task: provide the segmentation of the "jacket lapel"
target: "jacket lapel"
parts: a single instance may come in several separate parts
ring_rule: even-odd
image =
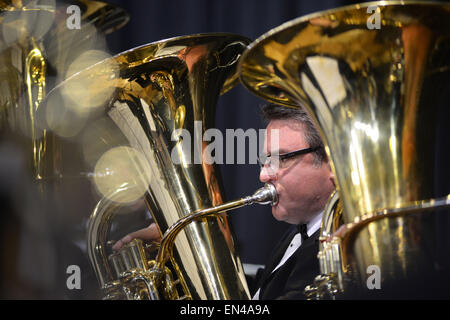
[[[294,268],[301,269],[301,265],[308,265],[312,259],[317,259],[318,238],[320,231],[318,230],[305,241],[287,261],[274,272],[272,272],[273,268],[278,264],[291,240],[290,239],[286,246],[282,248],[280,247],[281,254],[278,259],[272,262],[269,270],[265,270],[265,277],[263,277],[260,288],[260,298],[264,298],[266,294],[270,296],[279,294],[271,291],[281,290],[279,285],[287,281],[287,279],[291,274]],[[279,278],[275,280],[273,286],[271,281],[274,277]],[[291,238],[295,235],[295,231]],[[295,276],[301,276],[300,274]]]
[[[272,271],[277,265],[280,261],[293,238],[298,231],[294,225],[293,227],[289,228],[285,235],[275,247],[271,254],[269,259],[267,263],[260,279],[258,283],[261,289],[266,283],[272,275]]]

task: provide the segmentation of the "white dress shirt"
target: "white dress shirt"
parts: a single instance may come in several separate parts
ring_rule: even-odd
[[[282,266],[302,244],[301,234],[297,233],[292,239],[283,256],[278,264],[272,271],[273,272]],[[307,233],[308,237],[315,233],[320,228],[321,224],[322,216],[322,212],[314,217],[307,225]],[[252,299],[257,301],[259,298],[260,289],[258,289]]]

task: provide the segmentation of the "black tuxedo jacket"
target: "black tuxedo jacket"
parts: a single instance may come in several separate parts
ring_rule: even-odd
[[[301,244],[301,245],[282,266],[272,273],[272,271],[279,263],[292,239],[298,231],[294,225],[276,247],[264,269],[258,282],[260,290],[259,298],[262,300],[275,299],[305,299],[303,291],[306,286],[312,284],[315,277],[320,274],[319,263],[317,257],[319,246],[319,230]]]

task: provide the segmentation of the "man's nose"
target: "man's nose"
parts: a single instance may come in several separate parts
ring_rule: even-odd
[[[261,169],[259,178],[262,183],[264,183],[269,182],[275,178],[275,173],[270,167],[266,166],[265,166]]]

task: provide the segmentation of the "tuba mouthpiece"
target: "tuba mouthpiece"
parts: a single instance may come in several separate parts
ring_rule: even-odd
[[[277,204],[278,200],[276,189],[274,185],[270,183],[266,183],[263,187],[257,190],[250,198],[252,203],[257,203],[263,205],[267,204],[271,204],[273,206]]]

